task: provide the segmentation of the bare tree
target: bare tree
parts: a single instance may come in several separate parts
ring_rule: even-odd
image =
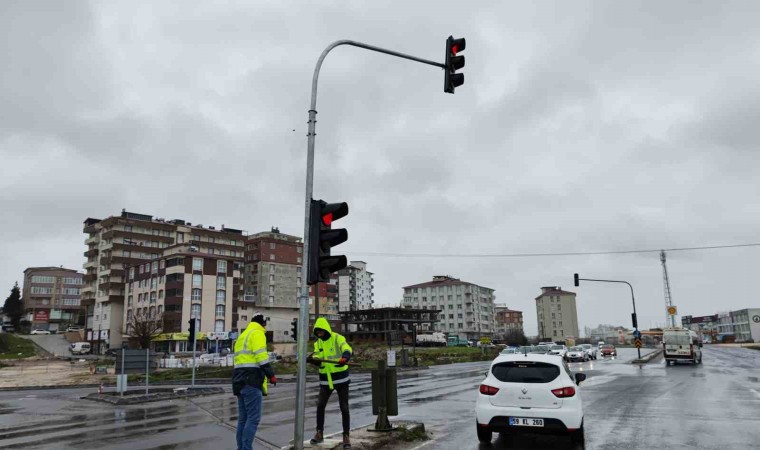
[[[138,344],[141,349],[149,348],[151,344],[162,331],[163,327],[163,319],[162,314],[156,314],[150,315],[146,313],[139,312],[131,316],[127,323],[126,332],[132,342]]]

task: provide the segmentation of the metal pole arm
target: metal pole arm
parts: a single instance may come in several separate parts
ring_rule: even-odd
[[[579,281],[605,282],[610,283],[620,283],[627,284],[629,287],[631,292],[633,304],[633,310],[634,314],[636,313],[635,300],[633,288],[631,284],[629,282],[620,280],[610,280],[596,279],[592,279],[578,278]]]

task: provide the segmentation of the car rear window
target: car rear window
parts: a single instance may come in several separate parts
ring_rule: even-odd
[[[558,377],[560,373],[560,368],[553,364],[538,362],[524,361],[526,362],[506,362],[497,364],[493,366],[492,371],[493,375],[500,381],[514,383],[547,383],[552,381]]]
[[[665,345],[690,345],[690,339],[689,335],[683,334],[665,334],[663,338]]]

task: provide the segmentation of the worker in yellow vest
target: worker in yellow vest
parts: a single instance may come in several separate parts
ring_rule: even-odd
[[[319,376],[320,388],[317,407],[317,430],[315,436],[310,441],[313,445],[323,442],[324,438],[323,433],[324,429],[325,409],[333,390],[337,390],[342,418],[343,436],[343,449],[347,450],[351,448],[349,434],[350,430],[349,397],[349,388],[350,378],[347,364],[352,354],[352,349],[343,336],[331,330],[329,322],[324,318],[318,318],[315,323],[314,334],[317,338],[314,344],[314,353],[308,358],[311,362],[319,367]],[[315,359],[327,361],[331,363],[315,361]]]
[[[269,357],[266,344],[266,317],[260,312],[255,312],[251,322],[235,342],[234,349],[233,392],[238,398],[237,450],[252,450],[252,445],[262,414],[263,396],[267,395],[268,388],[267,381],[271,382],[274,387],[277,381],[275,374],[269,362]]]

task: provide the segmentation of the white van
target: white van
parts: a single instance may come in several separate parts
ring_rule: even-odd
[[[72,354],[89,354],[91,350],[91,346],[89,342],[78,342],[74,343],[71,343],[69,349]]]
[[[668,328],[663,331],[663,353],[667,364],[671,365],[681,361],[691,362],[693,364],[697,364],[702,362],[702,343],[696,332],[687,329],[679,328]]]

